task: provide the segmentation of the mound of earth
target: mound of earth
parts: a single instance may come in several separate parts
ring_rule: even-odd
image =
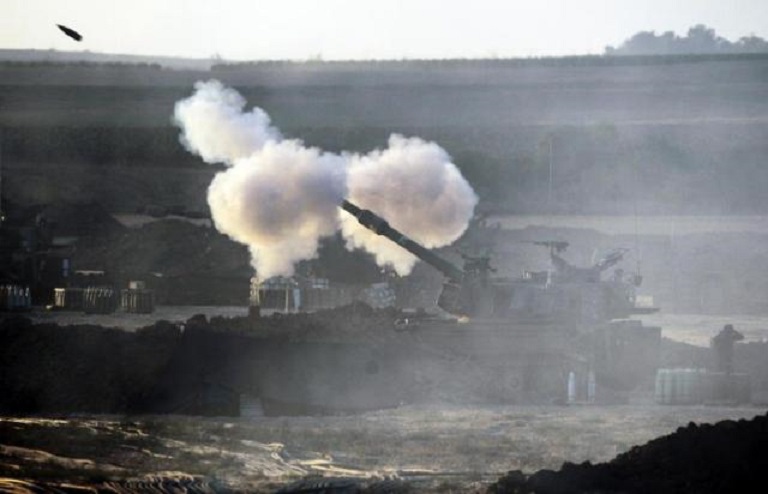
[[[246,247],[233,241],[213,228],[180,219],[163,219],[132,228],[124,228],[99,235],[84,237],[78,244],[72,258],[73,270],[102,271],[107,274],[107,283],[125,287],[130,280],[142,280],[155,291],[158,303],[164,305],[242,305],[247,303],[250,279],[254,274]],[[345,248],[341,236],[323,239],[319,247],[317,259],[301,262],[297,268],[297,273],[325,278],[337,283],[373,283],[381,280],[381,273],[371,256],[360,251],[350,252]]]
[[[0,318],[0,396],[0,413],[10,414],[91,412],[106,413],[127,412],[143,401],[146,393],[166,370],[179,344],[181,332],[169,324],[158,323],[150,330],[131,333],[115,328],[106,328],[92,325],[60,326],[56,324],[35,324],[23,317]]]
[[[713,425],[691,423],[670,435],[658,438],[642,446],[636,447],[607,463],[593,465],[588,462],[577,464],[565,463],[559,471],[543,470],[528,476],[520,471],[511,471],[488,489],[489,494],[565,494],[588,493],[695,493],[699,494],[735,492],[755,492],[756,486],[764,485],[764,476],[768,468],[768,414],[749,420],[723,421]]]
[[[363,303],[313,313],[285,316],[279,314],[260,318],[238,317],[234,318],[195,316],[183,323],[160,321],[134,332],[88,324],[63,326],[53,323],[36,324],[22,316],[0,317],[0,409],[0,413],[11,414],[91,412],[96,413],[179,412],[179,403],[199,393],[210,379],[249,390],[255,384],[241,381],[254,373],[249,365],[270,350],[265,342],[347,341],[364,340],[375,334],[379,339],[395,337],[394,322],[398,315],[396,310],[374,310]]]

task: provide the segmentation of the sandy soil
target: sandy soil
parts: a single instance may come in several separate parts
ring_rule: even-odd
[[[543,468],[559,469],[563,462],[606,461],[633,447],[692,423],[713,423],[725,419],[751,418],[766,412],[760,407],[666,407],[642,403],[610,407],[584,406],[552,407],[493,407],[473,408],[411,407],[352,416],[233,419],[171,416],[135,417],[3,418],[0,422],[4,446],[0,447],[0,477],[41,481],[58,479],[85,485],[117,479],[197,478],[209,485],[219,485],[249,492],[270,492],[300,479],[314,476],[351,477],[365,481],[395,479],[422,492],[478,492],[508,470],[518,469],[531,473]]]

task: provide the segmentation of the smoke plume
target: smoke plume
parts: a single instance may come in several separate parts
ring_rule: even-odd
[[[349,199],[352,203],[375,212],[384,218],[394,227],[428,248],[442,247],[451,243],[463,234],[472,215],[477,199],[472,189],[445,151],[436,144],[416,138],[409,139],[399,135],[392,135],[389,139],[389,147],[381,151],[377,150],[363,156],[353,156],[348,167],[348,179]],[[342,219],[342,233],[349,247],[361,247],[375,255],[378,265],[390,265],[401,275],[408,274],[416,261],[415,257],[388,239],[375,234],[363,227],[351,215],[343,214]]]
[[[261,108],[255,108],[250,112],[243,112],[247,102],[237,91],[224,87],[219,81],[196,82],[194,95],[175,104],[174,121],[184,129],[181,138],[182,144],[190,151],[200,156],[206,163],[222,163],[230,165],[237,159],[248,157],[260,149],[269,141],[279,141],[281,137],[279,131],[271,126],[269,117]]]
[[[416,259],[397,245],[368,231],[338,206],[345,198],[380,215],[405,234],[430,248],[448,245],[464,233],[478,198],[445,151],[438,144],[392,134],[386,148],[363,155],[348,153],[337,155],[304,145],[301,141],[283,139],[279,130],[271,125],[269,116],[259,108],[245,112],[246,103],[240,94],[217,81],[197,82],[193,95],[176,103],[174,121],[182,130],[180,140],[185,147],[209,163],[223,163],[228,167],[215,176],[208,190],[208,201],[216,229],[250,248],[253,266],[261,278],[292,274],[296,262],[315,257],[320,239],[341,230],[349,249],[362,248],[374,255],[379,266],[393,266],[401,276],[409,273]]]

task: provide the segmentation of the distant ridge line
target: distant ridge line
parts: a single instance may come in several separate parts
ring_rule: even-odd
[[[114,64],[155,64],[165,68],[182,69],[209,70],[211,66],[221,61],[210,58],[192,58],[126,54],[114,54],[85,51],[69,51],[26,49],[0,49],[0,63],[64,64],[73,63]]]
[[[358,68],[362,69],[403,67],[458,68],[551,66],[603,66],[656,65],[724,61],[759,61],[768,60],[768,53],[739,53],[636,55],[582,55],[520,58],[457,58],[435,59],[382,59],[360,60],[268,60],[226,61],[219,57],[201,58],[102,53],[87,51],[67,51],[27,49],[0,49],[0,63],[37,64],[65,64],[76,63],[99,64],[137,64],[158,65],[165,68],[180,69],[225,71],[255,68]]]
[[[501,67],[506,66],[567,66],[592,65],[603,66],[626,65],[653,65],[687,63],[719,61],[739,61],[768,60],[768,52],[764,53],[706,54],[640,55],[581,55],[550,57],[508,58],[475,58],[370,60],[269,60],[230,62],[217,63],[211,69],[216,70],[224,70],[234,68],[265,66],[301,68],[311,66],[322,66],[333,68],[348,66],[368,66],[386,68],[397,66],[434,66],[435,68],[489,66]]]

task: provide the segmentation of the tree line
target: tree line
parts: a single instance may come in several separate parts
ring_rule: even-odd
[[[617,47],[606,46],[605,55],[632,55],[664,55],[741,54],[768,54],[768,42],[754,34],[742,37],[733,42],[717,35],[714,29],[702,24],[698,24],[690,28],[685,36],[679,36],[670,30],[658,35],[653,31],[642,31],[635,34]]]

